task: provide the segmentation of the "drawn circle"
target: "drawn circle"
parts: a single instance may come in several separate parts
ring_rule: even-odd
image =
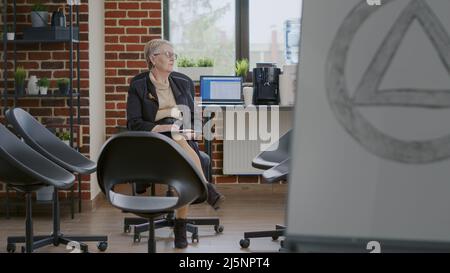
[[[349,14],[345,19],[337,32],[331,47],[327,58],[325,75],[326,83],[326,90],[331,109],[339,122],[352,137],[369,152],[380,157],[391,160],[404,163],[429,163],[446,159],[450,157],[450,135],[424,141],[410,141],[398,139],[388,135],[376,128],[367,120],[364,117],[353,104],[346,84],[345,75],[346,62],[350,45],[359,29],[368,18],[380,9],[397,0],[384,0],[382,6],[377,8],[367,5],[366,0],[362,0]]]

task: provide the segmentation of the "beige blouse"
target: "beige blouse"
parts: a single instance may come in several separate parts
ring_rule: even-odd
[[[182,119],[181,112],[178,108],[171,88],[169,82],[165,83],[156,80],[153,74],[149,72],[150,76],[150,80],[155,87],[158,99],[159,104],[159,108],[156,115],[155,121],[158,121],[164,118],[169,117],[178,119]]]

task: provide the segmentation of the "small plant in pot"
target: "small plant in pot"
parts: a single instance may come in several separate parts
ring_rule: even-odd
[[[243,59],[236,61],[235,70],[236,76],[242,77],[244,83],[246,81],[248,72],[249,70],[249,63],[247,59]]]
[[[197,62],[197,66],[200,67],[212,67],[214,66],[214,62],[213,59],[205,57],[206,58],[200,58]]]
[[[48,24],[48,16],[49,18],[48,12],[48,8],[40,3],[40,1],[32,6],[31,19],[32,23],[32,27],[46,27]]]
[[[191,67],[195,67],[196,65],[194,60],[186,57],[180,57],[177,62],[177,66],[181,68]]]
[[[48,78],[44,77],[38,81],[39,90],[39,94],[42,95],[47,95],[48,88],[50,84],[50,82]]]
[[[69,95],[69,79],[65,78],[57,80],[57,84],[59,91],[60,95]]]
[[[15,74],[15,87],[16,95],[24,95],[25,93],[25,84],[26,72],[24,68],[20,66],[18,67],[17,68]]]
[[[12,26],[8,26],[7,29],[7,40],[14,40],[15,38],[15,34]]]
[[[70,133],[68,131],[64,131],[59,134],[59,138],[65,143],[68,145],[70,145]]]
[[[197,62],[189,58],[183,57],[178,60],[177,64],[178,68],[177,71],[186,75],[195,81],[199,81],[201,75],[212,75],[213,73],[213,64],[214,64],[212,59],[206,58],[199,59]]]

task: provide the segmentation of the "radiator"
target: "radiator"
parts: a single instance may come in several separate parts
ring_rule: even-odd
[[[223,174],[228,175],[259,175],[264,171],[252,167],[251,163],[255,156],[259,154],[262,148],[261,146],[262,142],[259,140],[223,140]],[[280,119],[279,127],[280,131],[279,136],[281,136],[291,128],[292,124],[292,111],[280,111],[279,115]]]
[[[237,174],[246,175],[251,175],[249,174],[257,175],[262,173],[262,170],[256,169],[252,167],[251,163],[253,159],[260,151],[260,142],[255,140],[253,141],[229,140],[231,141],[224,140],[223,147],[223,155],[224,159],[223,166],[223,173],[227,175]]]

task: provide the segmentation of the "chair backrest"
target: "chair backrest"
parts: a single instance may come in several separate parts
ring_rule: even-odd
[[[97,176],[98,182],[100,187],[110,201],[110,191],[113,192],[113,187],[118,184],[133,182],[138,183],[150,183],[165,184],[173,187],[179,193],[179,198],[178,205],[183,204],[197,203],[205,201],[207,197],[207,191],[206,184],[200,172],[184,150],[174,141],[170,138],[158,133],[134,131],[130,131],[117,134],[110,138],[103,146],[98,161]]]
[[[270,146],[267,150],[263,151],[255,157],[252,163],[253,167],[264,169],[268,169],[273,167],[286,160],[290,157],[289,153],[289,149],[291,140],[291,129],[286,133],[280,137],[278,141]]]
[[[44,157],[20,140],[4,126],[0,123],[0,180],[8,184],[20,187],[30,187],[38,184],[47,185],[52,185],[61,189],[66,189],[73,185],[75,177],[70,173],[65,170]]]
[[[88,174],[94,172],[96,169],[96,164],[92,161],[83,156],[83,155],[67,145],[35,119],[35,118],[21,108],[12,108],[7,111],[5,115],[9,123],[13,126],[17,133],[21,135],[27,144],[40,153],[52,161],[64,168],[70,171],[82,174]]]

